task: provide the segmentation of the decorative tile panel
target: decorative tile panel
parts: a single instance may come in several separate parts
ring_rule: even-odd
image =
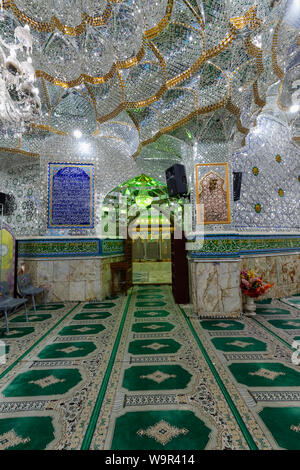
[[[123,240],[111,240],[89,239],[35,239],[33,240],[19,240],[18,245],[18,256],[24,258],[32,258],[53,257],[58,258],[62,257],[89,256],[87,257],[96,256],[109,256],[123,253]]]
[[[300,235],[245,235],[223,234],[221,235],[205,235],[203,247],[201,250],[193,251],[190,252],[190,258],[194,259],[208,257],[235,257],[240,257],[241,255],[254,254],[284,253],[300,251]]]

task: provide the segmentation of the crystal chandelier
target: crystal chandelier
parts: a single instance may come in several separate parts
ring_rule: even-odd
[[[0,62],[1,66],[0,73],[0,133],[6,135],[21,135],[30,123],[40,116],[41,112],[41,102],[39,96],[39,90],[35,86],[35,72],[32,63],[32,39],[29,26],[17,26],[14,31],[14,35],[15,41],[8,43],[0,36]],[[2,0],[1,1],[1,13],[0,22],[4,21],[2,5]]]

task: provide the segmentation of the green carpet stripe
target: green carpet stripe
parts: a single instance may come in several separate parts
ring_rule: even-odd
[[[250,318],[253,320],[257,323],[263,328],[279,340],[292,350],[294,349],[290,344],[266,326],[260,322],[260,321],[255,318]]]
[[[287,302],[282,299],[278,299],[281,300],[279,301],[286,305],[290,307],[293,307],[297,309],[298,310],[300,310],[300,307],[296,304],[292,304]]]
[[[0,376],[0,380],[11,370],[15,367],[18,362],[20,361],[28,354],[45,338],[68,316],[77,308],[80,303],[79,301],[69,312],[67,312],[65,316],[60,320],[52,327],[37,341],[26,351],[8,367]]]
[[[98,394],[94,408],[92,412],[90,420],[87,428],[86,433],[81,446],[81,450],[89,450],[93,437],[96,428],[97,422],[101,409],[104,398],[113,367],[117,352],[120,342],[129,306],[131,300],[132,292],[132,288],[128,295],[128,297],[121,321],[117,336],[115,341],[108,365],[102,382],[100,390]]]
[[[186,314],[183,308],[179,306],[180,309],[194,337],[202,353],[222,392],[237,422],[246,441],[248,445],[251,450],[259,450],[256,444],[248,430],[243,420],[232,399],[219,375],[210,358],[207,352],[194,328],[190,320]]]

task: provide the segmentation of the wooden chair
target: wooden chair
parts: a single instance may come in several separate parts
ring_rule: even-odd
[[[124,292],[126,293],[128,289],[132,286],[132,241],[129,237],[124,244],[124,250],[125,260],[120,262],[112,263],[110,264],[111,272],[111,292],[113,296],[117,292]],[[117,275],[119,276],[118,286],[120,290],[116,289],[115,282]]]

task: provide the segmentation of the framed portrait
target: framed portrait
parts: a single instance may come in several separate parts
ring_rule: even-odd
[[[196,174],[195,180],[196,184],[197,224],[227,224],[231,223],[230,196],[229,174],[228,163],[203,163],[194,165]],[[201,208],[199,205],[203,205],[203,212]]]

